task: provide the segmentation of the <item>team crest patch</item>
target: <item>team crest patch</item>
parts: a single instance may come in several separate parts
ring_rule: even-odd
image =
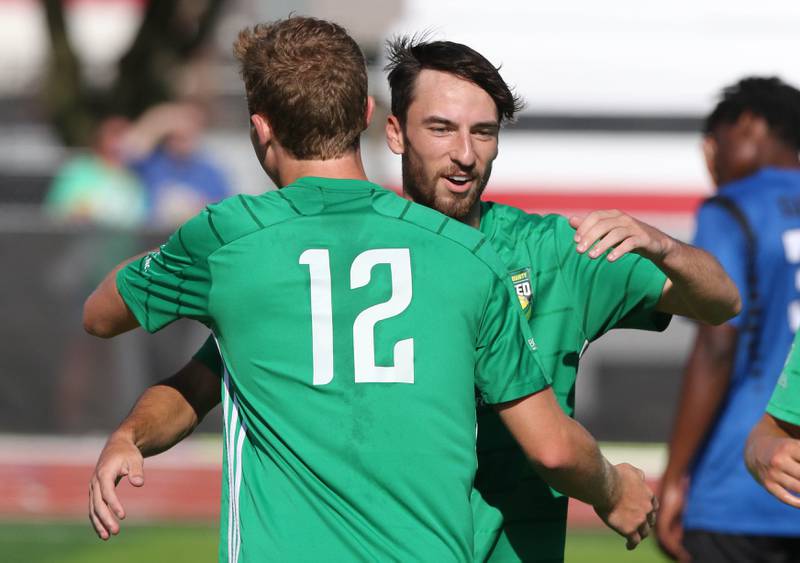
[[[522,309],[527,319],[530,319],[532,314],[532,297],[531,274],[530,268],[524,268],[510,272],[511,280],[514,287]]]

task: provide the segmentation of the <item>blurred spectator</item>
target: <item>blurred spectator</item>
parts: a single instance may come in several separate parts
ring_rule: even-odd
[[[44,202],[44,211],[63,223],[92,225],[103,228],[102,233],[92,229],[78,231],[65,242],[65,251],[51,265],[47,276],[52,290],[74,306],[70,315],[76,328],[80,326],[80,309],[84,300],[105,272],[122,257],[136,251],[139,244],[131,229],[143,225],[147,219],[147,193],[137,175],[130,170],[127,162],[133,125],[124,117],[113,115],[101,118],[93,134],[93,139],[88,151],[67,161],[57,173]],[[106,369],[124,356],[132,356],[126,366],[136,366],[142,363],[131,352],[131,346],[136,346],[135,338],[111,347],[101,347],[77,330],[53,350],[61,358],[54,388],[52,412],[59,427],[66,431],[77,431],[96,423],[89,413],[104,415],[104,408],[87,408],[93,399],[93,390],[107,397],[127,388],[116,375],[109,380]],[[134,379],[134,385],[143,383]]]
[[[134,226],[144,222],[146,211],[146,195],[140,180],[127,168],[124,157],[126,137],[131,127],[129,120],[119,116],[110,116],[100,121],[93,135],[93,141],[89,151],[70,160],[58,171],[44,202],[46,213],[68,222],[83,222],[113,226]]]
[[[172,228],[198,213],[207,204],[219,201],[229,195],[231,191],[224,174],[198,146],[206,118],[199,106],[188,103],[173,103],[156,106],[143,114],[130,130],[126,143],[127,157],[133,170],[139,177],[146,188],[150,221],[157,226]]]

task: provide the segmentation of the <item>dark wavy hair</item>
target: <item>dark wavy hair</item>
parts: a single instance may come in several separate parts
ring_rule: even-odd
[[[736,122],[743,113],[750,112],[765,119],[772,133],[784,143],[795,150],[800,150],[800,91],[776,77],[747,77],[723,89],[720,101],[706,119],[703,133],[708,134],[720,124]]]
[[[424,69],[436,70],[449,73],[475,84],[488,93],[497,107],[499,123],[512,122],[516,114],[524,105],[522,99],[514,93],[499,74],[499,68],[494,66],[478,52],[465,45],[447,41],[427,41],[425,34],[412,36],[400,36],[387,41],[387,51],[388,63],[385,68],[387,72],[391,93],[391,110],[401,124],[405,124],[408,109],[413,100],[415,83],[420,72]]]

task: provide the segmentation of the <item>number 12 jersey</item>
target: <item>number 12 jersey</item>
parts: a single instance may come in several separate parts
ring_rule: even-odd
[[[306,177],[281,190],[256,196],[236,196],[211,207],[181,227],[160,249],[127,266],[117,275],[117,289],[142,326],[153,333],[181,316],[199,320],[213,330],[223,359],[225,450],[220,559],[226,561],[472,560],[473,536],[470,496],[475,470],[475,386],[486,403],[510,402],[548,386],[504,266],[479,231],[397,196],[370,182]]]

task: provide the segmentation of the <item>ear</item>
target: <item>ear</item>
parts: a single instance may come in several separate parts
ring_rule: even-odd
[[[387,144],[390,150],[395,154],[401,155],[405,152],[404,141],[404,137],[402,127],[397,117],[390,114],[387,119],[386,126],[385,128]]]
[[[251,137],[255,145],[256,141],[260,147],[264,147],[271,142],[273,135],[271,126],[265,116],[258,114],[252,114],[250,118]]]
[[[371,124],[376,104],[374,97],[368,95],[367,100],[365,113],[366,123],[366,128],[368,128]]]
[[[716,161],[717,145],[715,140],[709,135],[703,137],[702,145],[702,149],[707,170],[715,186],[720,184],[719,183],[716,172]]]

